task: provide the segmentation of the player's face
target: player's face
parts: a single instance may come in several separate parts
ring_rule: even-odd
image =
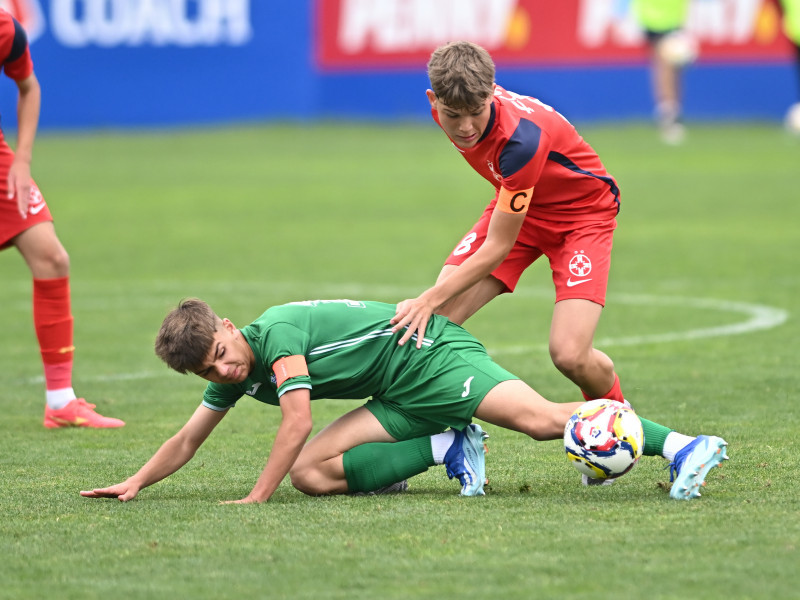
[[[428,97],[432,107],[438,112],[439,120],[443,129],[448,136],[458,147],[466,149],[473,147],[481,138],[488,124],[491,114],[492,96],[486,99],[481,107],[474,109],[454,109],[441,102],[432,91],[428,89]]]
[[[252,369],[255,358],[251,348],[241,333],[229,319],[222,319],[222,326],[215,332],[213,344],[200,370],[195,373],[199,376],[211,382],[225,384],[240,383],[246,379]]]

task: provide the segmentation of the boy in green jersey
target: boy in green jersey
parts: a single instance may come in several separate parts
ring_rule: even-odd
[[[280,408],[282,417],[267,463],[251,492],[239,503],[267,501],[288,473],[295,488],[310,495],[355,493],[405,489],[405,480],[435,465],[444,464],[450,477],[460,480],[462,496],[483,495],[485,478],[484,433],[473,418],[527,434],[537,440],[561,439],[568,418],[581,403],[552,403],[490,359],[483,346],[469,333],[439,314],[431,318],[419,351],[414,344],[399,346],[389,321],[397,308],[393,305],[349,300],[307,301],[272,307],[251,324],[239,330],[229,319],[220,319],[204,301],[189,298],[167,315],[156,338],[156,353],[176,372],[192,372],[209,381],[201,405],[180,431],[168,440],[137,473],[117,485],[80,492],[85,497],[131,500],[142,489],[166,477],[187,463],[233,405],[244,395]],[[672,460],[676,474],[675,497],[695,497],[708,469],[725,459],[725,442],[721,438],[684,436],[644,419],[645,454],[664,456]],[[307,442],[312,428],[311,400],[321,398],[370,398],[366,404],[346,413]]]

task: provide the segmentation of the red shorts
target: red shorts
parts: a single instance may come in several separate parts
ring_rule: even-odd
[[[596,221],[556,222],[527,217],[515,244],[504,261],[491,274],[505,285],[507,292],[513,292],[523,272],[543,254],[548,257],[556,292],[556,302],[567,299],[585,299],[604,306],[609,273],[614,231],[616,227],[616,219]],[[444,264],[459,265],[479,248],[485,240],[494,203],[487,207],[481,218],[447,258]]]
[[[13,238],[36,224],[53,220],[51,214],[43,197],[36,184],[32,182],[27,218],[23,220],[18,211],[16,198],[9,199],[7,192],[7,181],[8,173],[13,157],[13,152],[4,142],[0,141],[0,251],[12,245]]]

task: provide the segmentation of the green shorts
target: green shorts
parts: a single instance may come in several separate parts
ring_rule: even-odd
[[[449,323],[430,348],[411,349],[414,353],[395,374],[394,380],[380,396],[375,396],[364,405],[378,420],[390,435],[399,441],[439,433],[449,428],[462,429],[470,423],[477,407],[490,390],[503,381],[520,379],[492,361],[482,344],[460,326]]]

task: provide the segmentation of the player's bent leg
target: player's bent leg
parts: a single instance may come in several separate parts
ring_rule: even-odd
[[[475,417],[498,426],[523,433],[538,441],[561,439],[564,433],[564,428],[571,414],[580,406],[582,402],[557,403],[547,400],[521,380],[508,380],[498,384],[486,395],[476,409]]]
[[[342,494],[347,492],[347,485],[342,464],[342,456],[340,455],[319,464],[312,464],[306,463],[302,466],[294,465],[290,470],[290,480],[293,486],[299,491],[312,496]]]
[[[554,364],[563,374],[577,385],[588,397],[601,398],[614,386],[616,379],[613,362],[607,355],[593,347],[593,338],[602,310],[602,306],[591,301],[579,299],[569,299],[557,302],[554,309],[549,342],[550,355]]]
[[[363,406],[350,411],[327,426],[316,435],[305,445],[290,471],[290,476],[293,486],[302,492],[313,495],[344,493],[348,491],[347,482],[343,466],[342,455],[353,447],[371,442],[393,442],[394,438],[389,435],[374,415]]]
[[[357,446],[344,453],[342,460],[344,473],[347,483],[347,491],[351,494],[361,492],[390,493],[405,490],[404,480],[424,472],[430,467],[435,465],[430,435],[391,443],[368,443]]]

